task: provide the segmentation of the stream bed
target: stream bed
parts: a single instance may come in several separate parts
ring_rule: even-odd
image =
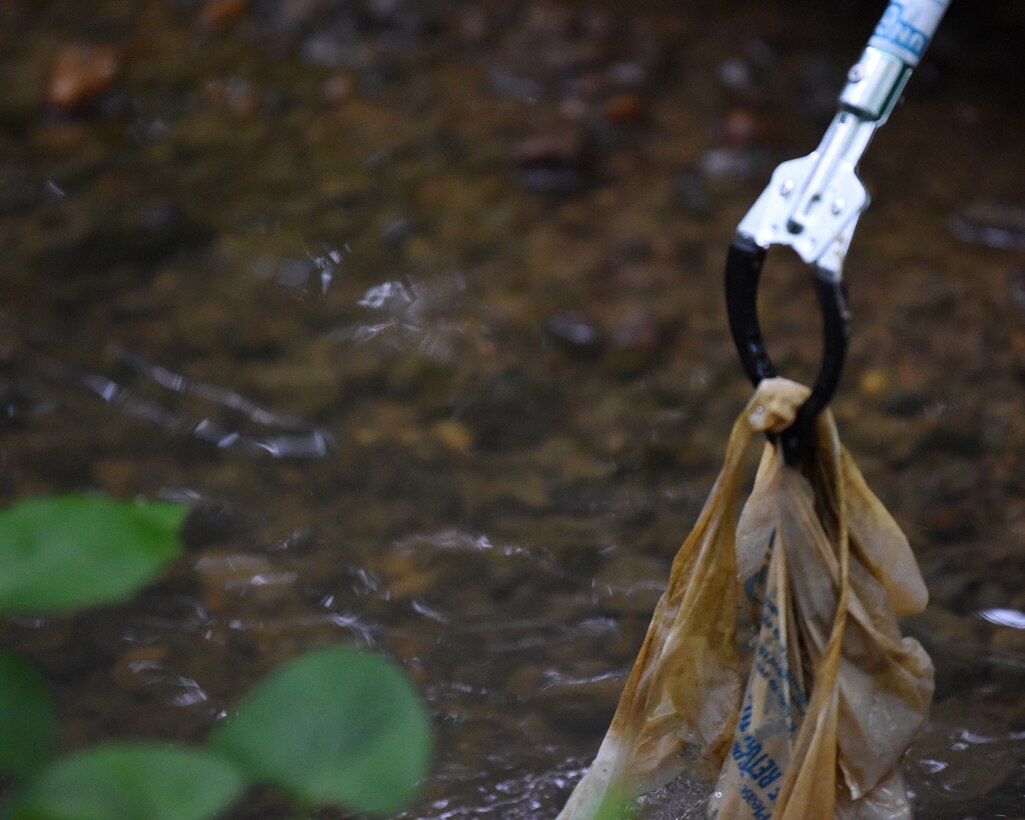
[[[835,98],[882,5],[844,0],[817,3],[397,0],[93,0],[10,0],[0,5],[0,485],[3,502],[70,491],[187,501],[186,556],[132,602],[72,618],[20,619],[0,627],[3,645],[27,654],[54,683],[67,748],[113,738],[201,740],[255,679],[298,653],[342,642],[399,658],[428,702],[438,732],[434,772],[407,818],[542,818],[555,816],[600,743],[677,549],[713,484],[731,424],[749,395],[728,331],[721,280],[734,227],[781,161],[812,151],[835,109]],[[904,624],[935,658],[938,685],[930,723],[905,760],[920,818],[1025,818],[1025,209],[1020,7],[996,2],[977,14],[955,5],[906,96],[867,153],[861,173],[873,197],[847,257],[854,334],[835,410],[841,437],[911,540],[932,593],[928,611]],[[780,371],[807,381],[817,364],[819,325],[805,270],[780,255],[763,274],[762,321]],[[289,808],[272,793],[252,795],[231,817],[288,818]]]

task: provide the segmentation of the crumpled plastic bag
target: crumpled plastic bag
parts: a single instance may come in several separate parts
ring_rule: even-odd
[[[708,816],[732,820],[822,820],[897,820],[913,816],[900,769],[901,757],[926,718],[933,691],[933,665],[917,640],[901,636],[896,617],[922,611],[928,594],[906,537],[869,488],[839,439],[830,412],[817,419],[815,454],[803,470],[785,464],[773,444],[766,445],[753,488],[736,525],[734,519],[745,448],[754,433],[786,430],[809,391],[801,384],[778,378],[764,380],[732,429],[722,470],[693,530],[680,549],[608,731],[594,761],[559,816],[559,820],[591,820],[608,801],[629,800],[657,789],[683,774],[709,782]],[[746,600],[758,633],[750,659],[742,660],[737,641],[740,602]]]

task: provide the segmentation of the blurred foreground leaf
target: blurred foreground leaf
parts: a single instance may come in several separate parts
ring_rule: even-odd
[[[0,613],[55,613],[116,601],[130,596],[153,577],[181,551],[178,531],[188,508],[167,502],[124,502],[99,497],[65,496],[24,501],[0,512]]]
[[[239,797],[246,785],[244,779],[230,763],[207,751],[149,744],[111,744],[87,749],[60,760],[41,772],[8,806],[10,820],[203,820],[215,817]]]
[[[635,815],[633,808],[635,801],[626,795],[614,791],[606,796],[593,820],[631,820]]]
[[[431,732],[428,716],[414,688],[398,664],[379,656],[344,647],[311,653],[276,670],[245,697],[234,716],[210,738],[212,748],[234,761],[254,779],[283,788],[301,803],[341,805],[362,812],[393,813],[408,805],[429,765]]]
[[[19,778],[24,778],[44,763],[56,749],[58,724],[53,698],[43,677],[30,663],[16,655],[0,650],[0,753],[0,772]]]

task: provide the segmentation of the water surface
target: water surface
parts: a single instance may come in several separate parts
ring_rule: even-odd
[[[410,818],[553,817],[598,746],[676,551],[714,480],[730,423],[749,395],[729,339],[720,284],[726,245],[775,163],[811,150],[832,114],[834,96],[879,11],[873,4],[640,3],[258,2],[221,18],[196,1],[148,0],[136,3],[9,2],[0,12],[0,239],[4,293],[0,317],[1,487],[6,501],[66,490],[180,499],[194,504],[185,558],[134,602],[72,619],[20,620],[4,628],[3,643],[31,655],[55,683],[68,747],[119,736],[200,740],[251,682],[276,664],[315,647],[344,642],[399,657],[429,702],[439,734],[435,770]],[[905,766],[922,818],[1025,817],[1025,563],[1025,331],[1023,327],[1021,107],[1013,104],[997,33],[1022,25],[1009,5],[945,28],[902,105],[868,152],[863,175],[875,199],[856,236],[846,268],[856,324],[844,384],[834,405],[842,435],[873,487],[909,533],[932,591],[931,609],[906,625],[937,660],[937,697],[930,724]],[[775,258],[764,276],[763,315],[773,353],[785,373],[807,379],[819,354],[812,296],[800,269]],[[47,81],[60,48],[80,41],[114,47],[119,70],[105,91],[70,112],[47,102]],[[287,817],[275,795],[254,795],[235,817]]]

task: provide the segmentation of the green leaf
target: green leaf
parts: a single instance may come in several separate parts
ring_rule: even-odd
[[[46,681],[35,667],[19,656],[0,650],[0,753],[0,772],[23,779],[48,760],[54,752],[57,744],[58,724],[54,703]]]
[[[238,763],[254,779],[283,788],[304,804],[339,805],[362,812],[394,813],[408,804],[428,770],[432,732],[428,716],[412,684],[398,664],[379,656],[346,648],[332,648],[307,655],[275,671],[246,695],[235,716],[211,736],[211,747]]]
[[[44,614],[61,612],[116,601],[130,596],[154,577],[181,549],[178,533],[187,507],[165,502],[125,502],[98,497],[66,496],[25,501],[0,512],[0,613]]]
[[[215,817],[239,797],[246,785],[242,775],[227,761],[207,751],[152,744],[109,744],[86,749],[57,761],[34,778],[8,807],[10,820],[199,820]]]

